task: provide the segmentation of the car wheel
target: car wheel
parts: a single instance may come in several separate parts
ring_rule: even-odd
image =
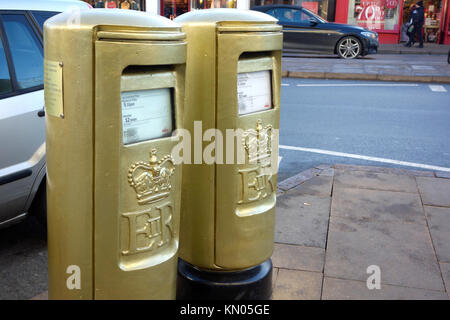
[[[42,226],[44,230],[46,230],[47,224],[47,216],[46,193],[46,183],[45,178],[44,178],[36,194],[31,207],[30,210],[31,215],[35,216],[39,222]]]
[[[343,38],[338,42],[337,47],[337,52],[340,57],[346,59],[352,59],[356,58],[360,55],[362,50],[360,41],[357,38],[349,36]]]

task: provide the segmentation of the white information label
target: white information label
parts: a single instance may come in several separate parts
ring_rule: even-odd
[[[122,92],[121,97],[122,111],[123,144],[129,144],[152,139],[170,136],[172,132],[172,110],[171,93],[169,88],[157,89],[137,91]]]
[[[268,70],[262,71],[242,73],[238,73],[237,86],[238,98],[239,114],[242,115],[256,112],[273,108],[272,107],[271,72]]]

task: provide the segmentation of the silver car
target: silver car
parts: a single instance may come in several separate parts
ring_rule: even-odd
[[[41,221],[45,221],[46,211],[45,121],[44,116],[43,69],[43,24],[45,20],[62,11],[85,9],[91,8],[87,3],[80,1],[45,0],[43,1],[27,0],[2,2],[0,9],[0,162],[0,228],[21,220],[29,214],[35,214]]]

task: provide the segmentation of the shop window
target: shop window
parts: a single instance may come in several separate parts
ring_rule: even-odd
[[[236,8],[236,4],[237,0],[191,0],[191,5],[192,9],[199,9],[218,8]]]
[[[424,23],[424,40],[427,42],[439,42],[439,36],[441,32],[440,28],[441,24],[441,18],[443,14],[443,0],[429,0],[424,2],[424,16],[425,20]]]
[[[189,11],[189,0],[163,0],[162,3],[161,14],[167,18],[172,19],[173,19],[180,15]]]
[[[388,31],[399,32],[399,16],[400,0],[349,0],[349,7],[347,23],[364,27],[370,30],[379,31]]]
[[[115,8],[133,10],[139,10],[144,11],[143,2],[145,1],[139,0],[83,0],[88,3],[93,7],[96,8]]]
[[[324,19],[328,19],[328,0],[250,0],[250,9],[256,6],[271,5],[276,5],[283,4],[290,5],[301,6],[316,14],[320,16]]]

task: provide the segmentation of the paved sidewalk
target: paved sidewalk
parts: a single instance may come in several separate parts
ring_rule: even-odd
[[[272,258],[274,266],[273,299],[450,299],[450,175],[446,173],[427,172],[373,167],[342,165],[327,166],[323,165],[303,172],[280,183],[278,193],[276,220],[275,250]],[[366,281],[372,274],[367,273],[368,266],[379,266],[381,274],[381,289],[367,289]]]
[[[380,44],[378,50],[378,54],[420,54],[443,55],[447,55],[450,49],[450,45],[446,45],[430,43],[424,43],[424,48],[418,48],[416,43],[413,47],[405,47],[404,44],[406,43],[401,43],[399,44]]]
[[[450,83],[450,66],[447,61],[447,55],[407,54],[376,54],[349,60],[341,59],[336,56],[312,54],[294,54],[284,53],[282,61],[283,77],[302,78],[337,79],[358,80],[402,81],[409,82],[423,82]]]
[[[438,299],[450,299],[450,173],[345,165],[321,165],[298,174],[279,183],[277,193],[275,248],[272,258],[274,267],[273,278],[273,299],[280,299]],[[381,289],[367,290],[366,281],[369,276],[366,269],[373,264],[381,269]],[[32,299],[41,300],[49,299],[46,291]]]

